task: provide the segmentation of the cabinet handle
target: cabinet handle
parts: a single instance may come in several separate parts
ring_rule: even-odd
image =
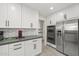
[[[13,49],[16,50],[23,48],[21,47],[19,47],[17,48]]]
[[[32,49],[36,49],[36,44],[34,44],[34,48]]]
[[[31,27],[33,27],[33,24],[31,22]]]
[[[33,42],[37,42],[37,40],[33,40]]]
[[[19,46],[23,44],[17,44],[13,46]]]
[[[9,19],[8,21],[8,27],[9,25]]]
[[[51,25],[51,21],[50,19],[50,23]]]

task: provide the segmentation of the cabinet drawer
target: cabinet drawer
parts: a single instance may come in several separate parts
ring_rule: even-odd
[[[39,43],[39,41],[42,41],[42,38],[38,38],[31,41],[34,43]]]
[[[14,43],[9,45],[9,55],[14,56],[23,56],[24,54],[24,42],[17,42],[19,43]]]
[[[9,47],[11,49],[23,46],[25,44],[22,42],[18,42],[16,43],[10,44]]]
[[[38,41],[39,40],[35,39],[31,41],[34,43]]]

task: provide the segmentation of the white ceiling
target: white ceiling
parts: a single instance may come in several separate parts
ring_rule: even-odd
[[[45,17],[49,15],[51,15],[51,14],[63,9],[68,7],[74,4],[70,3],[26,3],[26,5],[34,9],[39,11],[40,15],[44,16]],[[55,8],[52,10],[50,10],[51,5],[52,6]]]

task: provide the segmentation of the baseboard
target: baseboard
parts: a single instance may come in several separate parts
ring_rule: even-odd
[[[56,48],[56,45],[52,44],[48,42],[47,41],[47,45],[52,46],[50,47]]]
[[[57,51],[65,55],[66,56],[70,56],[66,54],[56,49],[56,51]]]
[[[38,54],[34,56],[39,56],[43,53],[38,53],[40,54]]]

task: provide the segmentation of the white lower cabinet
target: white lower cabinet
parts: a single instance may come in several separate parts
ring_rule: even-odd
[[[24,56],[24,42],[19,42],[17,43],[9,44],[9,56]]]
[[[41,53],[42,51],[42,38],[38,38],[37,40],[36,38],[34,42],[33,40],[33,44],[35,48],[34,51],[34,55],[37,55]]]
[[[24,48],[24,49],[25,53],[24,51],[26,57],[27,56],[33,56],[34,55],[33,50],[33,44],[32,40],[28,40],[30,41],[25,41],[24,45],[25,43]]]
[[[23,55],[28,56],[34,56],[40,54],[42,51],[42,38],[39,38],[35,39],[26,41],[18,42],[10,44],[0,46],[0,56],[9,56],[7,55],[12,56],[25,56]]]
[[[0,56],[8,56],[8,45],[3,45],[1,46],[0,47]]]
[[[29,41],[25,41],[24,45],[25,43],[25,56],[34,56],[40,54],[42,51],[42,39],[40,38],[36,39],[30,40]]]

